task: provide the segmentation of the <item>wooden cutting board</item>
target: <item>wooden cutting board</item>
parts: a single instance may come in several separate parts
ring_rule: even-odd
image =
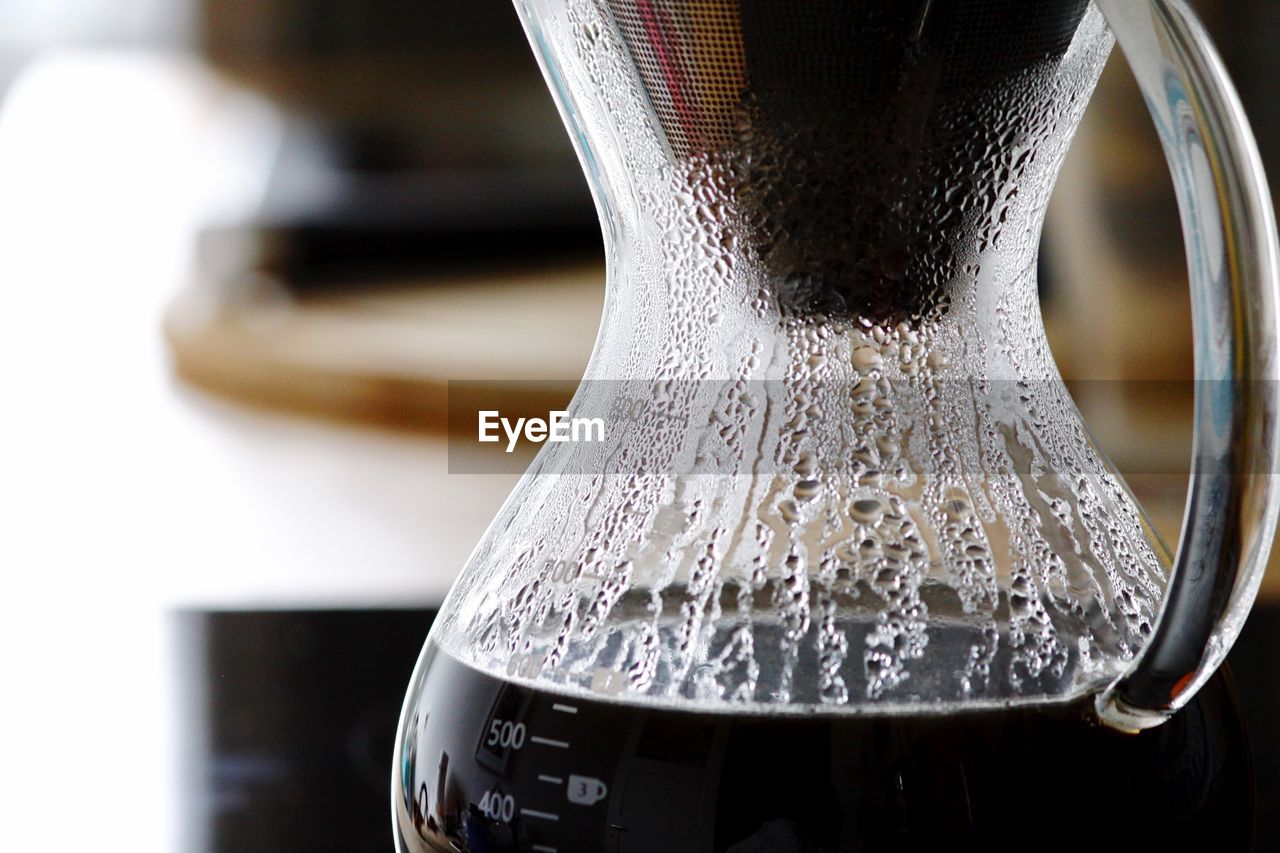
[[[233,284],[197,282],[172,302],[163,324],[179,377],[196,386],[258,405],[399,428],[441,430],[446,424],[448,382],[471,380],[509,381],[514,408],[555,409],[567,402],[583,372],[597,332],[603,301],[604,267],[591,264],[488,273],[454,273],[299,298],[267,279],[240,279]]]

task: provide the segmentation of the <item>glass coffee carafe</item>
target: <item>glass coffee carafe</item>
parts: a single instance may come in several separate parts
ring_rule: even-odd
[[[392,787],[400,851],[679,851],[1146,850],[1204,841],[1248,850],[1251,801],[1244,735],[1221,664],[1253,600],[1275,525],[1277,252],[1272,213],[1250,132],[1213,50],[1182,0],[667,0],[517,0],[518,9],[591,183],[603,226],[609,281],[601,333],[570,413],[604,422],[603,441],[546,444],[476,549],[437,619],[413,678],[399,730]],[[1037,304],[1036,249],[1052,183],[1114,39],[1123,47],[1159,128],[1181,204],[1193,295],[1197,369],[1195,454],[1182,541],[1171,555],[1081,420],[1049,354]]]

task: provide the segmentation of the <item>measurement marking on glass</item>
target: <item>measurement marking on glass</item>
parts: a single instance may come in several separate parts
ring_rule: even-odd
[[[551,821],[558,821],[559,815],[523,808],[520,810],[522,816],[541,819]]]
[[[554,703],[552,709],[559,712],[570,714],[577,714],[578,710],[576,707],[564,704]]]
[[[531,736],[530,739],[531,742],[547,746],[564,749],[569,747],[569,743],[564,741],[550,739],[537,736]]]
[[[563,778],[549,775],[539,774],[537,778],[540,781],[558,785],[563,783]]]

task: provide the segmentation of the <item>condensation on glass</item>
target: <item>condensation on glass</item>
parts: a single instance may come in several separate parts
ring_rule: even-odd
[[[1043,216],[1058,168],[1114,40],[1101,11],[1084,0],[975,0],[854,3],[819,0],[522,0],[520,10],[598,198],[609,264],[606,308],[587,378],[647,382],[640,416],[613,426],[592,470],[574,464],[583,447],[549,444],[517,488],[471,557],[432,634],[431,644],[478,671],[552,691],[662,707],[775,714],[916,712],[1066,701],[1102,692],[1127,673],[1156,634],[1175,561],[1083,424],[1053,365],[1039,313],[1035,260]],[[1186,124],[1178,81],[1218,93],[1199,105],[1210,134],[1161,129],[1181,192],[1206,199],[1186,217],[1193,258],[1236,251],[1231,271],[1215,268],[1222,296],[1202,299],[1196,320],[1202,379],[1274,379],[1275,247],[1243,124],[1215,66],[1172,65],[1169,33],[1192,32],[1179,3],[1129,3],[1141,13],[1114,11],[1104,3],[1147,92],[1168,88],[1163,110]],[[1274,519],[1269,482],[1236,490],[1237,571],[1223,573],[1221,553],[1205,562],[1221,594],[1185,675],[1191,679],[1230,643],[1252,596]],[[1227,412],[1230,465],[1269,464],[1275,441],[1267,398],[1201,403],[1200,426]],[[586,382],[573,406],[606,412],[610,382]],[[1255,353],[1227,364],[1208,339],[1252,340]],[[1206,149],[1238,157],[1238,169],[1206,173],[1193,155]],[[1180,700],[1165,684],[1165,705],[1135,693],[1128,703],[1153,708],[1152,722]],[[1193,287],[1214,283],[1192,263]],[[1242,460],[1239,439],[1257,452]]]

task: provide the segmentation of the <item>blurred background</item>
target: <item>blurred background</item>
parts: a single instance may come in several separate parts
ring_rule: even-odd
[[[0,547],[5,613],[0,619],[0,670],[11,684],[0,706],[0,805],[11,850],[43,849],[70,833],[79,845],[134,851],[388,851],[387,773],[394,716],[434,608],[514,481],[514,475],[450,475],[444,433],[448,379],[564,377],[545,386],[547,409],[568,398],[595,336],[604,285],[598,226],[579,168],[508,0],[439,3],[315,0],[9,0],[0,5],[0,345],[6,413],[0,448]],[[1183,248],[1165,163],[1135,87],[1117,54],[1091,107],[1053,202],[1043,248],[1043,298],[1055,352],[1089,419],[1170,542],[1179,534],[1189,436],[1191,353]],[[1280,180],[1280,4],[1269,0],[1198,0],[1254,123],[1274,183]],[[1280,792],[1280,700],[1271,666],[1280,638],[1280,573],[1273,571],[1233,662],[1254,731],[1261,787]],[[1261,803],[1260,821],[1280,828],[1280,802]]]

